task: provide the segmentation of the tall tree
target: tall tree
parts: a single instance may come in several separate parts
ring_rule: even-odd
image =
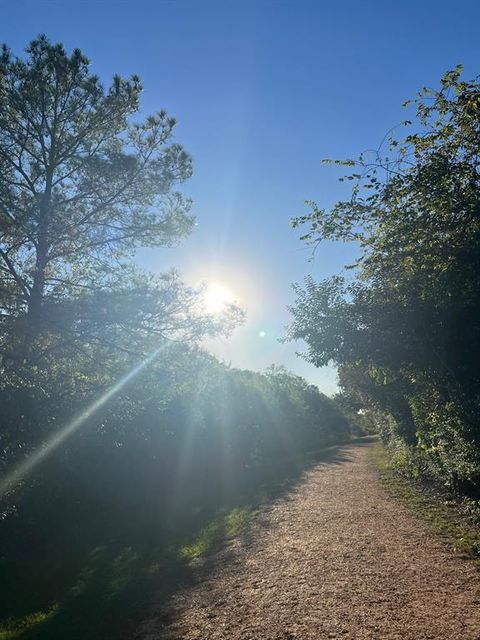
[[[132,119],[138,110],[142,85],[137,76],[125,80],[116,75],[107,90],[90,70],[88,60],[78,48],[69,57],[61,44],[51,44],[44,35],[27,46],[25,59],[16,58],[5,45],[0,58],[0,309],[2,320],[2,350],[12,358],[35,345],[44,330],[59,332],[59,318],[66,318],[66,303],[81,300],[81,313],[77,304],[64,328],[71,335],[79,330],[86,307],[103,312],[103,324],[107,327],[113,307],[106,293],[115,289],[137,289],[136,313],[141,312],[140,289],[150,300],[150,320],[154,320],[151,307],[155,283],[135,282],[129,257],[140,246],[168,246],[189,233],[193,224],[189,200],[174,190],[174,185],[191,176],[191,158],[172,138],[175,121],[162,111],[141,121]],[[170,301],[178,279],[173,277],[175,287],[165,287],[165,277],[160,290],[169,289]]]

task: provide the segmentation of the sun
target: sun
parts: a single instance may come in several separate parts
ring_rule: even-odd
[[[234,302],[234,297],[230,290],[225,286],[217,282],[213,282],[207,285],[204,295],[204,301],[206,310],[210,313],[217,313],[222,311],[225,307],[225,306]]]

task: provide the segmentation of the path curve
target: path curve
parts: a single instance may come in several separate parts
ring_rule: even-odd
[[[460,558],[420,521],[384,492],[368,459],[368,446],[349,446],[341,449],[335,458],[308,471],[294,489],[262,511],[251,528],[249,539],[235,541],[213,558],[210,572],[198,569],[197,583],[173,597],[166,611],[154,612],[142,629],[141,640],[319,640],[335,638],[357,640],[480,640],[480,574],[471,563]]]

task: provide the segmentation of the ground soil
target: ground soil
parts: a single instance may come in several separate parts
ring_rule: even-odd
[[[272,504],[261,509],[245,536],[239,538],[213,557],[197,564],[195,583],[176,594],[165,608],[153,612],[140,631],[141,640],[285,640],[362,639],[397,640],[480,640],[480,574],[473,564],[458,555],[452,547],[431,531],[428,524],[419,520],[381,488],[376,471],[369,461],[368,446],[345,446],[332,458],[307,471],[299,482]]]

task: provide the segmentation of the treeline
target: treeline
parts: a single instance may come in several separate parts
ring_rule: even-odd
[[[458,491],[477,499],[480,495],[480,141],[480,86],[477,79],[470,82],[462,81],[460,66],[443,76],[439,89],[424,89],[408,107],[416,112],[416,125],[409,121],[402,123],[413,131],[400,140],[391,131],[380,148],[339,164],[352,168],[345,178],[354,182],[352,195],[326,212],[313,204],[312,212],[293,221],[295,226],[308,224],[304,239],[316,245],[323,240],[351,241],[357,245],[359,257],[348,272],[318,283],[310,279],[298,287],[290,336],[308,343],[307,359],[320,366],[332,361],[339,366],[342,401],[360,421],[375,424],[391,450],[398,465],[417,477],[433,477]]]
[[[132,521],[166,529],[196,514],[212,514],[221,507],[255,494],[301,468],[306,453],[349,440],[349,424],[332,401],[303,379],[280,368],[272,368],[264,373],[231,369],[200,349],[179,345],[166,349],[161,357],[146,368],[107,404],[90,418],[43,462],[10,496],[11,516],[4,524],[4,531],[10,526],[19,535],[39,548],[55,539],[77,529],[88,532],[88,522],[97,534],[103,526],[109,534],[127,529]],[[63,427],[50,404],[50,415],[58,434]],[[72,408],[70,402],[59,413],[65,416]],[[79,406],[87,406],[92,399],[84,398]]]

